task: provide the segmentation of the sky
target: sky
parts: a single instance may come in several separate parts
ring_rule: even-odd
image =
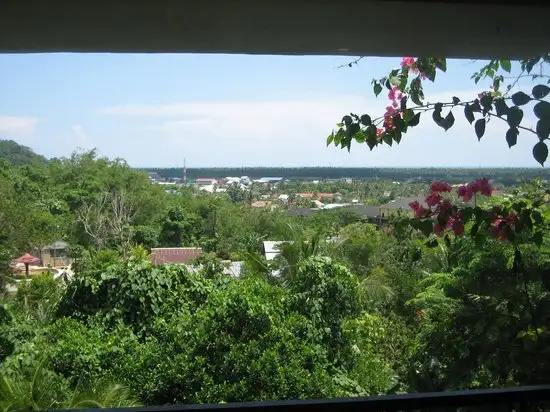
[[[510,150],[505,142],[506,123],[496,120],[489,125],[480,143],[460,110],[455,109],[456,125],[446,133],[427,118],[403,137],[400,145],[377,147],[371,152],[366,145],[353,145],[351,153],[334,147],[326,147],[326,138],[344,115],[350,112],[382,115],[388,103],[386,91],[375,99],[370,80],[381,77],[400,64],[400,58],[365,58],[351,68],[339,66],[355,59],[351,57],[270,56],[182,54],[59,54],[0,55],[0,139],[12,139],[48,157],[68,157],[73,151],[95,149],[103,156],[124,158],[133,167],[182,167],[185,158],[188,167],[294,166],[397,167],[457,166],[464,167],[539,167],[531,153],[537,137],[520,133],[517,145]],[[427,101],[449,100],[453,95],[468,100],[490,84],[475,85],[469,77],[484,63],[465,60],[450,60],[447,73],[439,73],[435,83],[425,86]],[[534,125],[533,117],[526,114],[525,124]]]

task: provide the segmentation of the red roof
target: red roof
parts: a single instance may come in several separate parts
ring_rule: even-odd
[[[28,253],[25,253],[24,255],[14,260],[16,261],[14,262],[28,264],[37,263],[41,260],[40,259],[33,256]]]
[[[202,249],[200,248],[186,247],[188,248],[155,248],[151,249],[151,255],[149,256],[150,260],[153,265],[174,264],[184,264],[188,262],[193,259],[202,255]]]
[[[330,193],[319,193],[318,196],[319,198],[323,197],[328,198],[334,198],[335,196],[334,194]]]

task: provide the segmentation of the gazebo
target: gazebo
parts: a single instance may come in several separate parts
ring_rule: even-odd
[[[40,262],[40,259],[35,257],[28,253],[25,253],[24,255],[16,259],[15,260],[16,263],[23,263],[25,266],[25,275],[27,279],[29,275],[29,265],[31,264]]]

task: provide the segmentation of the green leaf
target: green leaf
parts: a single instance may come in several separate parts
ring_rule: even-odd
[[[365,114],[363,115],[362,115],[360,119],[361,123],[365,126],[370,126],[372,122],[371,117],[369,115]]]
[[[532,92],[533,97],[537,99],[541,99],[547,96],[550,92],[550,87],[549,87],[545,85],[537,85],[533,87]]]
[[[408,71],[406,71],[399,77],[400,79],[399,89],[402,91],[404,91],[406,86],[408,82]]]
[[[342,123],[343,123],[347,126],[348,126],[352,123],[352,119],[351,116],[347,115],[342,118]]]
[[[475,99],[470,106],[473,112],[481,112],[481,108],[479,99]]]
[[[429,248],[434,248],[438,246],[439,244],[438,240],[435,238],[431,238],[425,242],[425,245]]]
[[[494,100],[494,104],[496,111],[497,116],[502,116],[506,115],[509,109],[505,102],[506,101],[502,98],[498,98]]]
[[[472,123],[475,119],[472,108],[471,107],[469,104],[466,104],[464,111],[465,116],[469,123],[472,124]]]
[[[383,89],[381,85],[377,82],[376,82],[373,87],[373,90],[376,97],[381,93]]]
[[[398,144],[400,143],[402,136],[402,132],[400,128],[397,128],[392,131],[393,140]]]
[[[502,69],[509,73],[510,73],[511,69],[511,61],[509,60],[501,60],[500,63],[500,67],[501,65]]]
[[[478,139],[479,140],[482,138],[485,132],[486,124],[486,120],[483,118],[477,120],[474,127],[475,127],[475,132]]]
[[[438,59],[433,59],[435,60],[435,64],[437,68],[444,72],[446,72],[447,67],[445,58],[436,58]]]
[[[540,231],[538,231],[534,233],[533,238],[533,242],[539,247],[542,245],[543,241],[543,233]]]
[[[415,114],[414,115],[408,122],[407,125],[411,127],[417,126],[419,124],[420,118],[421,113],[420,112]]]
[[[411,82],[410,89],[410,97],[413,102],[418,105],[422,105],[422,100],[424,97],[421,81],[419,77],[415,77]]]
[[[384,142],[390,146],[392,146],[393,140],[392,141],[392,136],[386,133],[384,133],[382,139]]]
[[[548,155],[548,149],[547,145],[543,142],[539,141],[533,148],[533,156],[537,162],[539,162],[544,167],[544,163],[547,159]]]
[[[459,97],[453,96],[452,100],[454,105],[458,105],[456,104],[460,103],[460,99],[458,98]]]
[[[371,151],[378,143],[376,126],[372,125],[365,130],[366,138],[366,142],[369,147]]]
[[[349,136],[347,137],[353,138],[360,130],[360,125],[357,123],[351,123],[353,124],[349,125],[347,132],[350,132],[346,134]]]
[[[392,123],[394,127],[394,129],[401,131],[406,127],[405,121],[397,114],[392,117]]]
[[[433,233],[433,222],[430,220],[423,220],[423,221],[415,219],[411,219],[411,226],[416,229],[421,231],[426,237]]]
[[[455,119],[453,114],[451,110],[445,118],[446,124],[445,131],[446,131],[454,125]]]
[[[506,140],[508,144],[509,148],[510,148],[515,145],[516,145],[517,141],[517,137],[519,133],[519,130],[516,128],[511,128],[507,131],[506,136]]]
[[[536,127],[536,131],[537,135],[541,141],[549,138],[550,134],[550,119],[546,118],[538,121]]]
[[[525,93],[521,91],[519,91],[512,95],[512,102],[517,106],[521,106],[526,104],[530,102],[531,101],[531,97]]]
[[[426,221],[422,221],[419,226],[419,230],[426,236],[429,236],[432,232],[433,234],[433,225],[432,221],[428,220],[424,220]]]
[[[334,142],[335,146],[338,146],[341,142],[341,140],[345,137],[345,133],[343,129],[339,129],[335,135],[334,136]]]
[[[401,111],[405,111],[407,107],[408,98],[409,97],[405,96],[401,99],[400,105],[400,109]]]
[[[332,132],[327,138],[327,146],[328,146],[333,142],[334,138],[334,132]]]
[[[512,107],[508,110],[507,117],[507,121],[509,126],[511,127],[515,127],[519,126],[523,118],[523,111],[520,109],[516,107]]]
[[[542,101],[540,102],[534,106],[533,111],[534,113],[539,119],[550,118],[550,103],[546,101]]]

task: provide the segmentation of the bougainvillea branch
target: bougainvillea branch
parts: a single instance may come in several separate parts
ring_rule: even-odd
[[[360,115],[352,113],[345,115],[332,133],[327,137],[327,145],[333,144],[349,150],[353,141],[362,144],[366,143],[371,150],[378,145],[399,143],[409,128],[417,126],[421,120],[421,115],[431,111],[433,121],[446,131],[453,127],[455,120],[453,109],[460,107],[469,123],[473,124],[475,133],[479,140],[484,136],[487,126],[492,118],[497,118],[507,123],[508,127],[505,137],[509,147],[515,146],[520,131],[532,134],[539,139],[533,147],[533,158],[543,166],[548,156],[548,147],[546,142],[550,135],[550,103],[546,99],[550,92],[550,88],[545,84],[534,85],[529,94],[522,91],[511,93],[518,84],[519,79],[528,76],[533,80],[550,78],[542,73],[543,68],[550,62],[550,55],[546,54],[535,58],[519,61],[521,72],[513,83],[503,88],[504,76],[498,71],[511,72],[512,64],[509,60],[493,60],[472,76],[476,84],[483,79],[491,79],[490,89],[467,101],[462,101],[457,97],[453,97],[451,102],[426,103],[423,88],[423,81],[434,81],[438,72],[446,72],[446,58],[423,58],[403,57],[399,68],[392,70],[386,77],[372,80],[374,95],[379,96],[386,87],[389,101],[384,114],[376,117],[366,114]],[[523,125],[524,119],[524,107],[530,105],[537,120],[535,125],[531,127]],[[538,65],[541,69],[540,74],[533,73],[533,68]],[[443,114],[443,109],[450,109],[447,113]],[[409,101],[413,102],[415,106],[409,106]],[[357,64],[358,60],[349,64]]]
[[[457,237],[469,232],[472,237],[482,239],[488,236],[504,241],[515,243],[518,241],[538,244],[542,243],[543,235],[545,228],[540,226],[543,221],[542,213],[537,203],[525,200],[510,202],[505,202],[501,205],[492,207],[487,209],[477,205],[477,196],[491,197],[493,188],[488,178],[480,178],[457,188],[456,193],[461,204],[453,204],[449,196],[453,189],[447,182],[433,182],[430,187],[430,192],[425,198],[425,205],[417,201],[412,202],[408,205],[414,213],[414,217],[408,222],[412,227],[421,231],[427,236],[434,235],[439,238],[450,233]],[[474,206],[466,205],[474,199]]]

